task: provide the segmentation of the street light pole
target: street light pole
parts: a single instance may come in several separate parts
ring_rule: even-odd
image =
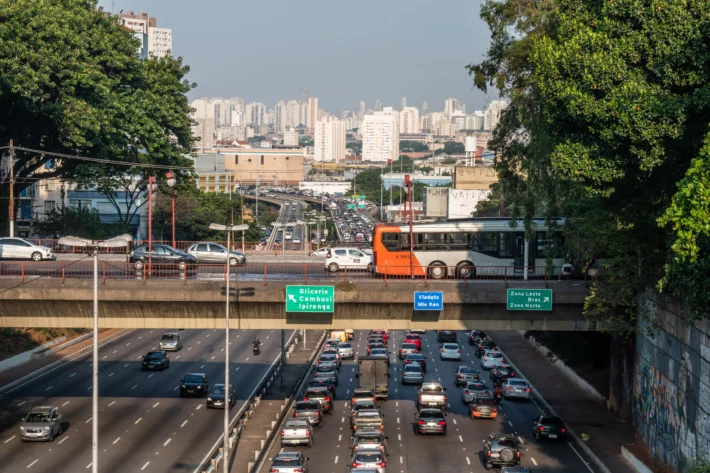
[[[149,193],[148,221],[148,247],[149,251],[148,262],[148,268],[149,274],[151,274],[152,268],[152,211],[153,207],[152,202],[153,189],[155,185],[155,177],[150,175],[149,179],[149,183],[148,187]]]
[[[176,248],[176,242],[175,219],[175,188],[176,180],[172,172],[168,172],[166,175],[167,179],[167,183],[171,190],[171,198],[172,220],[172,244],[173,248]]]

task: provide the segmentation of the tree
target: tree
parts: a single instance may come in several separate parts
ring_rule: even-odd
[[[16,146],[39,150],[39,153],[17,152],[14,168],[16,178],[15,195],[33,183],[32,175],[44,170],[43,177],[95,182],[106,181],[133,172],[128,168],[63,159],[44,154],[51,152],[123,161],[132,163],[186,165],[190,163],[182,157],[192,149],[194,141],[191,133],[188,102],[185,93],[195,86],[183,80],[189,69],[180,59],[166,58],[141,60],[138,54],[138,41],[116,21],[115,17],[96,7],[96,1],[76,0],[0,0],[3,27],[0,31],[0,68],[3,72],[0,84],[0,143],[5,146],[12,138]],[[0,225],[8,221],[6,207],[0,205]],[[10,191],[5,183],[0,192],[6,198]]]
[[[403,140],[405,141],[400,141],[399,148],[400,151],[404,151],[419,152],[430,151],[427,145],[423,143],[413,141]]]
[[[127,226],[120,224],[105,225],[101,221],[100,216],[97,210],[84,207],[79,208],[61,207],[50,211],[38,221],[33,223],[32,227],[33,233],[43,238],[59,238],[67,235],[96,240],[101,240],[129,232]]]
[[[444,142],[444,148],[442,149],[436,150],[435,155],[444,154],[461,154],[465,153],[465,146],[461,143],[450,141]]]

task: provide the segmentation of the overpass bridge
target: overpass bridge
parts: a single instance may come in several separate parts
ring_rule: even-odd
[[[581,315],[588,289],[581,283],[546,281],[447,281],[355,279],[325,283],[334,287],[334,309],[332,313],[305,313],[285,312],[286,285],[298,285],[298,281],[269,281],[267,285],[257,281],[234,278],[230,288],[232,327],[246,329],[279,329],[296,328],[319,329],[344,328],[362,329],[385,328],[396,330],[417,329],[549,330],[556,331],[598,330]],[[223,278],[208,280],[173,280],[109,279],[98,286],[100,324],[101,328],[154,328],[215,329],[224,327],[225,284]],[[91,328],[93,309],[93,281],[89,279],[69,279],[36,277],[19,284],[16,278],[0,278],[0,327],[64,327]],[[552,291],[552,311],[529,311],[507,310],[506,288],[544,289],[547,285]],[[441,291],[443,295],[443,311],[414,311],[414,291]]]

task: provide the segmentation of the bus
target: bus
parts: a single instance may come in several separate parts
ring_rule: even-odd
[[[528,266],[528,276],[544,276],[546,269],[548,251],[553,253],[552,263],[557,275],[565,261],[560,252],[561,232],[557,232],[564,224],[564,219],[553,219],[554,239],[549,238],[547,220],[540,218],[533,219],[534,239],[527,242],[527,264],[525,260],[526,243],[522,220],[517,221],[517,227],[510,227],[510,218],[478,218],[469,220],[428,223],[414,223],[413,228],[413,260],[410,268],[410,224],[378,224],[375,228],[373,241],[374,271],[378,275],[409,276],[426,276],[431,279],[518,276],[523,276],[525,266]]]

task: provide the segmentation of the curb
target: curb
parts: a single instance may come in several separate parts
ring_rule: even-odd
[[[65,341],[67,336],[62,336],[39,346],[0,361],[0,371],[6,371],[26,363],[34,358],[35,355],[47,349]]]
[[[611,471],[591,449],[586,444],[576,432],[571,427],[567,426],[568,431],[575,442],[592,461],[599,470],[603,473],[611,473]],[[561,418],[533,385],[522,373],[500,347],[498,348],[501,352],[507,361],[520,376],[527,382],[535,396],[542,402],[549,413]]]
[[[4,394],[32,380],[56,369],[69,362],[81,357],[93,351],[93,345],[84,348],[73,354],[52,363],[8,384],[4,386],[0,387],[0,395]],[[135,329],[125,329],[125,330],[99,341],[99,347],[118,339],[133,331]]]
[[[40,359],[47,356],[57,353],[65,349],[89,338],[93,337],[93,330],[92,332],[82,335],[66,342],[44,351],[39,352],[32,354],[32,359]]]
[[[654,473],[651,469],[626,448],[626,446],[621,446],[621,452],[622,458],[628,463],[630,467],[638,473]]]

